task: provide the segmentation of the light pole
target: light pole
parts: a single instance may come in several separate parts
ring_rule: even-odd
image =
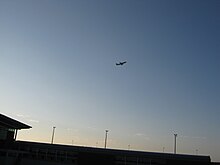
[[[57,127],[53,127],[52,137],[51,142],[51,144],[53,144],[54,138],[55,128]]]
[[[174,154],[176,154],[176,142],[177,134],[174,134]]]
[[[108,147],[107,146],[107,135],[109,131],[110,130],[105,130],[105,144],[104,148]]]
[[[196,155],[198,155],[198,149],[196,149]]]

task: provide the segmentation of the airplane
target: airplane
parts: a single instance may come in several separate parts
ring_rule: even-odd
[[[127,63],[127,61],[122,62],[116,63],[117,67],[119,65],[125,65],[123,64]]]

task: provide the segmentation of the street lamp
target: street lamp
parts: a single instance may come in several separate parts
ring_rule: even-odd
[[[176,154],[176,142],[177,134],[174,134],[174,154]]]
[[[51,144],[53,144],[54,138],[55,128],[57,127],[53,127],[52,137],[51,142]]]
[[[198,149],[196,149],[196,155],[198,155]]]
[[[107,146],[107,135],[109,131],[110,130],[105,130],[105,144],[104,148],[108,147]]]

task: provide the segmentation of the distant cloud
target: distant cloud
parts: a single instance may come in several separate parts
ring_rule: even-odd
[[[193,137],[191,138],[198,139],[208,139],[205,137]]]
[[[98,129],[95,127],[90,126],[87,128],[94,131]]]
[[[145,140],[150,140],[150,138],[143,133],[137,133],[134,135],[142,138]]]
[[[29,122],[35,123],[39,123],[39,120],[33,119],[28,115],[18,114],[16,114],[17,117],[22,118],[28,121]]]
[[[204,139],[202,140],[208,139],[206,137],[194,136],[180,136],[178,137],[183,138],[187,139],[185,138],[196,139]]]
[[[37,120],[32,119],[28,119],[29,122],[38,123],[40,122]]]
[[[80,131],[77,129],[67,128],[65,129],[69,132],[78,133]]]
[[[144,136],[144,134],[140,133],[136,133],[135,136]]]
[[[144,139],[148,141],[149,140],[151,139],[148,137],[144,137]]]
[[[67,127],[67,131],[72,131],[74,129],[68,128]]]
[[[28,115],[16,114],[17,117],[24,118],[28,118],[29,116]]]

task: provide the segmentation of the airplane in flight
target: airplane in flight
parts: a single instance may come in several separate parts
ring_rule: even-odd
[[[116,63],[117,67],[119,65],[125,65],[123,64],[127,63],[127,61],[122,62]]]

